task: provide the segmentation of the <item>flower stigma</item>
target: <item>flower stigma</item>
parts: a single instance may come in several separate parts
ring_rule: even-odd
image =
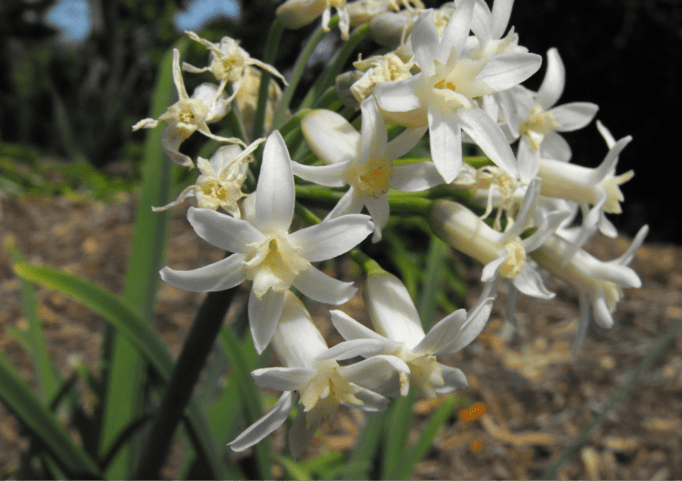
[[[246,274],[246,279],[253,280],[253,288],[255,295],[260,300],[270,287],[274,292],[285,292],[290,288],[296,276],[302,271],[310,267],[310,263],[299,254],[300,248],[290,244],[286,237],[279,235],[275,235],[266,238],[262,243],[248,245],[253,249],[247,256],[244,263]]]

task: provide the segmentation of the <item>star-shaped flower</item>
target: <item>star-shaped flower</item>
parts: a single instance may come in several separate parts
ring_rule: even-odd
[[[250,327],[255,346],[259,354],[266,348],[274,332],[281,313],[285,293],[292,285],[308,297],[321,302],[340,304],[350,299],[356,291],[352,283],[345,283],[332,278],[311,266],[311,262],[327,260],[347,252],[372,232],[373,225],[368,215],[352,214],[325,221],[289,234],[294,212],[295,192],[290,156],[279,131],[274,131],[268,138],[265,145],[255,204],[255,213],[252,223],[211,210],[191,207],[188,212],[188,219],[199,236],[211,244],[234,253],[225,259],[198,269],[187,271],[178,271],[165,267],[160,273],[163,280],[176,287],[195,292],[219,291],[231,288],[248,279],[253,281],[248,307]]]

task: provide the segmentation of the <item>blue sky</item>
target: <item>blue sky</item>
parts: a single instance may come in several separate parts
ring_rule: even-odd
[[[62,36],[71,41],[78,41],[84,39],[88,34],[91,28],[89,6],[87,0],[60,0],[58,4],[47,13],[47,22],[62,29]],[[239,15],[239,6],[237,0],[194,0],[190,5],[187,11],[177,15],[175,22],[179,30],[192,30],[197,29],[208,20],[213,17],[220,15],[235,17]]]

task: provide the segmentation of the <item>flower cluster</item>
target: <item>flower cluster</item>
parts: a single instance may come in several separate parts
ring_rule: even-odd
[[[621,186],[633,173],[616,174],[618,158],[632,138],[615,139],[599,121],[596,125],[606,144],[604,162],[594,170],[571,163],[572,150],[560,133],[587,127],[596,116],[597,106],[584,101],[557,105],[564,88],[565,70],[556,48],[547,51],[546,74],[538,92],[520,85],[541,68],[542,57],[521,46],[519,35],[508,25],[514,0],[495,0],[492,11],[483,0],[448,2],[440,10],[424,9],[420,1],[375,0],[341,1],[288,0],[276,12],[285,27],[296,29],[320,17],[326,29],[335,8],[344,40],[349,37],[350,26],[369,22],[371,35],[391,52],[355,62],[356,69],[341,75],[331,98],[347,101],[348,109],[319,108],[293,116],[283,136],[272,114],[264,130],[273,129],[266,139],[228,138],[212,134],[207,125],[231,114],[240,122],[255,122],[259,101],[238,103],[242,91],[256,96],[262,76],[254,66],[288,84],[275,68],[251,57],[229,36],[214,44],[189,31],[188,36],[210,50],[207,67],[181,66],[189,73],[211,72],[218,83],[201,83],[190,98],[186,92],[177,50],[173,59],[173,76],[180,100],[157,120],[145,119],[134,126],[150,128],[166,120],[163,147],[174,162],[190,168],[194,162],[179,150],[180,144],[197,130],[209,138],[227,143],[209,159],[196,160],[202,175],[165,210],[194,195],[199,207],[190,207],[187,218],[200,238],[231,253],[216,263],[190,271],[162,268],[161,279],[176,287],[196,292],[221,291],[251,280],[247,313],[253,342],[260,355],[270,344],[283,366],[254,370],[255,384],[284,392],[274,408],[229,444],[237,452],[251,447],[283,424],[298,400],[299,407],[288,437],[293,455],[301,456],[321,421],[332,422],[340,404],[370,411],[385,410],[390,398],[406,396],[411,386],[427,398],[468,386],[465,373],[436,359],[467,347],[486,326],[498,288],[505,285],[508,291],[507,317],[514,323],[514,304],[520,293],[545,300],[555,297],[545,284],[547,273],[575,287],[580,298],[580,315],[574,353],[583,343],[591,313],[598,325],[612,327],[613,313],[624,288],[640,287],[640,280],[629,265],[647,233],[644,225],[627,252],[613,261],[599,261],[582,248],[597,231],[614,238],[617,232],[605,215],[621,213]],[[483,264],[483,294],[469,310],[457,309],[425,332],[414,302],[403,282],[356,248],[372,233],[372,243],[381,242],[393,208],[397,215],[423,215],[434,235]],[[330,322],[345,340],[330,349],[292,288],[313,301],[340,306],[356,295],[355,284],[334,279],[312,264],[351,252],[354,260],[365,270],[364,301],[372,327],[367,327],[340,310],[330,310]],[[281,90],[275,84],[273,97],[259,105],[280,110]],[[466,144],[475,145],[486,156],[483,163],[466,156]],[[310,225],[291,231],[297,208]],[[411,151],[428,145],[430,158],[412,159]],[[321,222],[307,208],[329,207]],[[255,190],[248,192],[247,177],[257,177]],[[327,195],[314,196],[308,182]],[[468,202],[457,201],[468,190]],[[249,124],[241,132],[257,131]]]

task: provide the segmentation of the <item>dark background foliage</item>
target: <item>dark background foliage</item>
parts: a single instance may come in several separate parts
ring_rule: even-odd
[[[141,134],[131,134],[130,125],[147,115],[156,66],[161,55],[181,34],[172,25],[173,14],[187,7],[189,0],[90,0],[93,16],[93,33],[80,44],[57,43],[55,30],[41,22],[42,15],[56,0],[3,0],[0,4],[0,142],[28,144],[47,154],[87,161],[98,168],[123,157],[139,163]],[[589,101],[601,106],[597,116],[617,138],[632,134],[634,140],[622,153],[617,173],[635,169],[636,177],[622,188],[625,194],[624,213],[610,218],[630,236],[644,223],[651,224],[650,240],[682,241],[682,230],[675,211],[678,178],[670,161],[676,158],[673,147],[678,127],[677,116],[682,106],[679,93],[682,44],[682,3],[678,0],[596,0],[584,3],[516,0],[510,23],[520,35],[521,44],[542,55],[551,47],[558,48],[567,70],[566,90],[560,102]],[[279,0],[243,0],[240,19],[220,18],[203,27],[202,36],[217,39],[225,34],[241,40],[244,47],[256,57],[261,57],[267,32]],[[573,148],[575,164],[598,166],[608,150],[593,124],[584,130],[566,135]],[[296,34],[288,32],[283,36],[277,63],[283,71],[296,59],[302,39],[317,26],[317,22]],[[189,61],[198,64],[205,60],[206,52],[198,45],[190,51]],[[544,74],[544,68],[527,82],[530,88],[537,88]],[[427,6],[438,6],[441,1],[426,1]]]

